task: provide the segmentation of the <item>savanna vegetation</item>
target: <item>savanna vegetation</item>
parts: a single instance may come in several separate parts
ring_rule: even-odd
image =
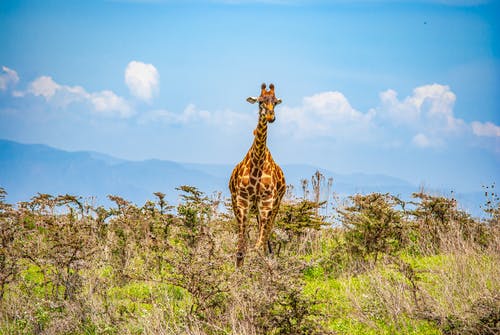
[[[164,193],[155,193],[151,201],[139,206],[117,196],[109,196],[114,205],[109,208],[92,205],[91,201],[70,195],[57,196],[38,194],[29,201],[14,205],[6,203],[4,189],[0,191],[0,334],[361,334],[500,334],[500,214],[499,200],[492,187],[485,188],[485,218],[473,218],[459,208],[455,200],[422,192],[415,193],[412,199],[405,201],[392,194],[357,194],[326,209],[333,200],[321,195],[329,192],[333,185],[318,173],[310,181],[302,181],[302,196],[294,196],[291,189],[282,205],[272,238],[273,255],[267,256],[250,252],[242,269],[235,269],[236,223],[221,194],[205,195],[193,186],[182,186],[177,189],[181,201],[175,206],[166,203]],[[255,228],[249,232],[249,239],[255,241]]]

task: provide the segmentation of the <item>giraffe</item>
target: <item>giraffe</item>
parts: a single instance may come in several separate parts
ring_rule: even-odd
[[[247,250],[246,228],[251,210],[256,213],[257,220],[259,228],[257,241],[253,249],[257,250],[261,249],[266,254],[268,241],[281,200],[286,190],[286,183],[282,169],[275,163],[267,146],[267,125],[275,121],[274,107],[281,103],[281,99],[275,98],[274,84],[270,84],[267,91],[265,82],[261,87],[261,93],[259,97],[250,97],[246,100],[252,104],[259,102],[259,117],[257,126],[254,132],[254,140],[252,145],[243,160],[233,170],[229,183],[233,210],[239,226],[236,260],[237,268],[242,265]]]

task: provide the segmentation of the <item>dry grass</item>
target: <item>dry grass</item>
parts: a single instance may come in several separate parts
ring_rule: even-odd
[[[500,329],[500,257],[497,238],[485,249],[470,241],[464,241],[459,230],[452,230],[441,236],[444,252],[434,256],[405,257],[399,258],[387,257],[377,266],[368,270],[361,277],[363,285],[356,281],[347,282],[346,292],[354,308],[353,314],[361,322],[376,330],[383,330],[377,320],[381,320],[394,325],[398,333],[405,329],[415,327],[420,320],[430,321],[437,325],[442,332],[448,334],[498,334]]]
[[[269,334],[496,334],[500,332],[500,238],[496,224],[482,225],[476,220],[463,220],[453,214],[440,219],[443,226],[435,230],[439,235],[429,237],[415,228],[420,217],[410,217],[398,212],[398,232],[417,237],[409,244],[374,241],[381,247],[376,256],[361,249],[353,237],[359,236],[365,244],[364,234],[352,234],[353,228],[303,229],[292,233],[277,229],[274,241],[275,255],[265,257],[255,252],[248,254],[240,271],[234,268],[236,237],[234,219],[214,210],[214,202],[194,190],[186,189],[186,198],[176,212],[166,212],[157,202],[138,207],[114,196],[118,208],[98,209],[81,205],[77,198],[40,196],[16,208],[3,203],[0,212],[2,251],[0,261],[4,273],[0,309],[0,334],[231,334],[246,335]],[[398,241],[410,240],[405,234]],[[426,220],[426,226],[438,223]]]

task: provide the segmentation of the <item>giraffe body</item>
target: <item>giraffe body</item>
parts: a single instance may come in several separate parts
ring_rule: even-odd
[[[254,132],[254,142],[244,158],[234,169],[229,182],[233,210],[239,226],[238,242],[236,260],[237,266],[241,266],[247,250],[246,230],[250,213],[256,213],[259,228],[257,241],[254,249],[261,249],[266,253],[269,239],[281,200],[286,190],[286,184],[283,172],[279,166],[275,163],[267,146],[267,124],[274,121],[274,106],[282,102],[274,96],[274,85],[270,84],[270,90],[266,92],[264,83],[259,98],[250,98],[246,100],[252,103],[259,101],[259,119],[257,127]]]

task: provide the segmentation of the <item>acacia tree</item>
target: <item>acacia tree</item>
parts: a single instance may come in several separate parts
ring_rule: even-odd
[[[415,230],[417,234],[418,243],[425,252],[435,253],[442,249],[443,239],[448,239],[451,231],[459,234],[461,239],[466,240],[470,240],[481,246],[487,246],[489,239],[489,232],[487,227],[482,223],[475,220],[466,212],[458,208],[457,201],[453,198],[448,198],[441,196],[436,196],[428,194],[423,192],[414,193],[412,197],[418,200],[411,203],[415,207],[408,213],[413,216],[415,224]],[[493,216],[495,211],[492,211]]]
[[[366,195],[357,194],[349,197],[351,205],[343,209],[339,209],[340,219],[347,231],[345,235],[348,247],[353,254],[363,257],[372,256],[375,264],[380,253],[391,254],[401,249],[405,244],[406,239],[405,232],[405,220],[401,209],[402,201],[398,198],[389,194],[373,193]]]
[[[322,217],[317,214],[317,209],[325,204],[322,202],[318,203],[305,199],[297,201],[289,201],[282,204],[276,220],[276,226],[284,230],[291,240],[295,235],[299,237],[308,229],[313,229],[317,230],[327,224]]]
[[[70,195],[63,195],[55,197],[47,194],[37,194],[30,202],[21,204],[19,221],[23,226],[23,245],[21,256],[37,267],[44,277],[47,284],[47,291],[50,291],[55,298],[72,299],[80,287],[81,281],[80,270],[88,266],[88,261],[96,250],[96,221],[88,215],[84,206],[78,197]]]

